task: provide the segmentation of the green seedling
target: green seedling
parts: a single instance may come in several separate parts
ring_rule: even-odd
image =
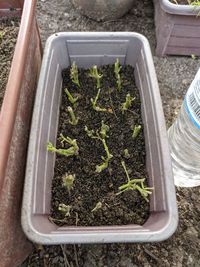
[[[119,91],[121,90],[122,84],[120,73],[122,67],[120,65],[118,57],[114,65],[114,71],[116,79],[117,86]]]
[[[67,205],[64,204],[64,203],[60,203],[62,204],[59,204],[58,210],[62,212],[65,216],[65,217],[69,217],[70,215],[70,211],[72,207],[73,206]]]
[[[0,31],[0,40],[3,39],[4,33],[3,31]]]
[[[118,195],[128,190],[138,190],[142,197],[149,203],[148,196],[153,193],[152,192],[153,188],[145,187],[144,183],[145,179],[145,178],[134,179],[130,179],[130,177],[125,165],[125,163],[123,160],[121,163],[126,175],[127,179],[128,182],[119,187],[119,192],[115,195]]]
[[[70,75],[71,81],[79,87],[80,87],[80,84],[78,76],[78,70],[77,66],[75,62],[73,62],[72,66],[71,64]]]
[[[91,98],[91,100],[92,106],[95,111],[102,112],[107,112],[107,109],[106,108],[102,108],[98,106],[97,105],[97,101],[98,101],[101,89],[99,88],[96,96],[95,99]]]
[[[69,112],[71,119],[70,121],[69,119],[69,123],[73,125],[77,125],[78,123],[79,118],[75,116],[75,114],[73,110],[69,105],[67,108],[68,113]]]
[[[133,131],[132,138],[135,139],[136,139],[140,132],[142,127],[140,126],[142,125],[136,125],[133,127],[131,127]]]
[[[65,138],[61,133],[59,140],[60,138],[60,141],[63,148],[64,146],[64,142],[72,146],[67,149],[57,149],[56,146],[55,148],[51,142],[48,142],[47,145],[47,150],[54,153],[59,153],[57,154],[63,155],[67,157],[71,156],[75,156],[78,155],[79,151],[79,147],[78,147],[76,139],[72,139],[68,137]]]
[[[102,208],[102,202],[97,202],[96,206],[91,210],[91,212],[95,212]]]
[[[126,101],[123,103],[122,104],[121,108],[123,115],[125,111],[126,111],[131,107],[132,103],[135,99],[135,97],[131,97],[129,93],[126,95]]]
[[[96,65],[94,65],[91,69],[90,67],[89,73],[89,77],[96,79],[96,84],[98,90],[100,87],[100,80],[102,79],[103,75],[98,73],[98,70]]]
[[[64,90],[68,98],[69,102],[73,105],[78,101],[78,95],[77,97],[73,97],[72,95],[66,87],[65,90]]]
[[[69,193],[70,193],[70,192],[73,188],[75,178],[75,174],[66,174],[68,173],[64,174],[62,178],[63,184],[63,186],[67,188]]]
[[[99,165],[96,166],[96,172],[99,173],[101,172],[108,167],[109,162],[112,158],[113,156],[109,151],[109,149],[107,145],[105,140],[107,136],[107,132],[109,131],[109,127],[110,126],[106,125],[102,120],[101,125],[102,123],[100,133],[99,132],[97,129],[96,134],[94,130],[89,130],[87,126],[85,126],[85,130],[88,136],[91,138],[100,140],[103,144],[105,152],[106,152],[106,158],[102,156],[101,155],[101,159],[103,160],[103,163]]]
[[[130,158],[130,155],[128,149],[124,149],[124,157],[128,159]]]

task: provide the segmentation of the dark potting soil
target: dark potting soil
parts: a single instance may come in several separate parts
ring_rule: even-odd
[[[1,18],[0,21],[0,109],[2,104],[7,82],[12,60],[16,42],[18,34],[19,28],[20,18],[16,17],[11,17],[13,18]]]
[[[149,215],[149,203],[135,190],[129,190],[117,196],[118,187],[127,182],[126,176],[120,161],[124,160],[131,179],[136,178],[146,178],[147,174],[145,168],[145,147],[143,129],[135,140],[132,137],[133,130],[130,127],[134,125],[143,125],[141,117],[141,106],[139,92],[135,85],[133,68],[130,66],[125,66],[121,71],[122,82],[123,86],[119,93],[116,88],[116,82],[113,66],[104,66],[98,70],[104,75],[101,84],[101,91],[99,99],[97,102],[98,106],[106,108],[111,112],[98,112],[93,109],[91,103],[91,98],[94,99],[97,93],[96,83],[92,78],[88,77],[88,70],[79,70],[80,89],[71,82],[69,69],[63,71],[63,87],[62,102],[60,110],[60,116],[57,143],[56,148],[62,148],[61,144],[58,139],[61,133],[65,136],[76,139],[80,150],[78,156],[68,157],[60,155],[56,155],[55,173],[52,185],[52,207],[50,220],[53,220],[57,224],[86,226],[140,224],[141,226],[146,221]],[[95,172],[96,165],[102,164],[101,156],[106,156],[102,142],[96,139],[90,139],[83,128],[87,126],[89,130],[100,130],[102,121],[110,127],[106,141],[108,147],[110,152],[113,156],[109,163],[109,167],[100,173]],[[75,113],[79,120],[76,126],[69,124],[69,115],[66,109],[70,104],[64,90],[67,87],[71,94],[79,96],[78,105],[75,109]],[[69,191],[64,187],[62,178],[65,173],[76,174],[73,189]],[[135,99],[130,109],[122,114],[121,105],[125,101],[127,93],[130,93]],[[58,210],[59,204],[71,205],[70,216],[65,217],[65,214]],[[101,202],[102,207],[96,211],[92,212],[98,202]],[[124,149],[128,149],[130,155],[128,159],[124,155]]]

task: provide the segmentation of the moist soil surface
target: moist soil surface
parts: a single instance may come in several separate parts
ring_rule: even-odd
[[[12,61],[14,51],[17,38],[19,29],[19,23],[20,19],[18,18],[9,18],[11,19],[5,18],[0,18],[0,109],[2,104],[5,90],[7,85],[8,77]]]
[[[78,156],[67,157],[62,155],[56,155],[55,174],[52,185],[52,209],[51,218],[54,222],[69,225],[91,226],[108,225],[135,224],[143,224],[149,216],[149,204],[140,194],[137,190],[126,191],[117,196],[119,186],[123,184],[127,183],[127,178],[120,161],[124,161],[131,179],[146,178],[147,174],[145,170],[145,148],[143,131],[141,130],[136,138],[132,137],[133,132],[132,127],[142,125],[140,96],[134,81],[134,69],[130,66],[126,66],[121,69],[122,88],[118,91],[114,74],[114,65],[100,67],[98,70],[103,76],[101,80],[100,94],[97,102],[97,106],[105,109],[106,111],[97,111],[93,109],[91,99],[95,99],[98,91],[96,84],[96,80],[88,76],[89,70],[79,70],[79,74],[80,88],[72,83],[70,76],[70,69],[63,71],[63,92],[57,140],[57,148],[63,148],[59,139],[61,133],[62,134],[76,140],[79,147],[79,152]],[[85,130],[85,125],[90,130],[94,130],[96,137],[96,132],[101,130],[102,120],[109,128],[106,139],[105,138],[109,151],[113,156],[109,162],[108,167],[100,172],[96,172],[96,166],[103,164],[102,156],[107,157],[102,141],[88,136]],[[79,119],[77,125],[71,126],[69,113],[66,110],[70,103],[64,90],[66,87],[72,95],[79,97],[76,107],[73,108],[75,114]],[[73,187],[70,191],[63,184],[63,177],[67,174],[75,175]],[[128,110],[122,112],[121,107],[128,93],[135,98]],[[70,213],[70,217],[58,209],[60,203],[71,206]],[[98,210],[92,212],[98,202],[102,204]],[[128,154],[124,153],[124,149],[128,149]],[[69,147],[68,143],[65,148]]]
[[[129,267],[200,267],[200,261],[199,253],[200,249],[200,228],[199,224],[200,212],[200,187],[195,188],[177,188],[176,192],[179,215],[178,227],[176,233],[167,240],[158,243],[132,244],[93,244],[71,245],[43,246],[35,244],[34,250],[22,265],[22,267],[58,267],[56,266],[65,267]],[[135,31],[144,35],[148,38],[151,48],[160,90],[167,128],[173,123],[177,115],[184,96],[194,77],[200,66],[200,60],[197,56],[196,61],[190,57],[178,56],[156,57],[155,52],[156,43],[154,19],[154,9],[152,0],[134,0],[133,7],[128,14],[119,19],[106,22],[96,22],[85,17],[79,14],[77,10],[73,7],[70,1],[62,0],[57,1],[53,0],[38,0],[37,5],[38,19],[43,46],[48,36],[56,32],[66,31]]]

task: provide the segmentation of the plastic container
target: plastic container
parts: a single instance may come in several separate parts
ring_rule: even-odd
[[[1,213],[0,228],[0,267],[13,267],[19,265],[30,252],[32,248],[32,246],[23,233],[20,222],[20,212],[25,169],[27,147],[29,134],[30,123],[35,92],[41,61],[41,44],[35,16],[36,0],[8,0],[4,1],[0,0],[0,16],[21,16],[21,22],[13,59],[7,85],[0,113],[0,209]]]
[[[196,16],[200,11],[200,7],[195,7],[188,5],[179,5],[171,3],[169,0],[154,0],[155,12],[155,16],[156,36],[157,42],[156,53],[158,56],[171,55],[187,55],[191,56],[192,54],[200,56],[200,16]]]
[[[28,238],[37,243],[50,244],[73,243],[98,243],[121,242],[152,242],[167,239],[175,230],[177,226],[177,211],[175,193],[167,135],[158,85],[149,44],[145,37],[137,33],[115,32],[97,32],[93,33],[83,32],[66,33],[58,33],[50,37],[46,44],[37,92],[33,115],[28,153],[22,212],[22,226]],[[146,165],[149,176],[149,185],[155,187],[150,199],[150,217],[144,225],[123,225],[94,227],[64,226],[60,227],[47,220],[50,213],[51,185],[54,173],[55,155],[47,152],[46,147],[47,140],[56,141],[57,133],[62,86],[61,71],[75,61],[78,67],[88,68],[95,64],[102,65],[114,63],[118,57],[121,64],[129,64],[135,67],[135,74],[136,82],[141,94],[142,108],[146,146]]]
[[[191,187],[200,186],[200,68],[194,80],[189,88],[182,106],[180,111],[178,117],[172,126],[168,129],[170,148],[171,150],[172,162],[174,174],[175,185],[183,187]]]
[[[133,5],[134,1],[135,0],[103,0],[99,1],[89,0],[71,0],[71,1],[75,8],[79,10],[82,14],[87,16],[97,21],[103,21],[116,19],[121,17],[130,10]]]

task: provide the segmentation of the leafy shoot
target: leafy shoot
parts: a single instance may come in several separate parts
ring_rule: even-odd
[[[149,203],[148,196],[153,193],[152,192],[153,188],[147,187],[146,188],[144,184],[145,178],[134,179],[130,179],[130,177],[125,165],[125,162],[123,161],[121,161],[122,166],[124,170],[128,181],[124,184],[119,187],[119,192],[115,195],[118,195],[128,190],[138,190],[142,197]]]
[[[73,105],[78,101],[78,97],[73,97],[72,95],[66,87],[65,90],[64,90],[68,98],[69,102]]]
[[[70,121],[69,119],[69,123],[73,125],[77,125],[79,119],[77,116],[77,119],[73,110],[69,105],[67,108],[68,113],[69,112],[71,119]]]
[[[118,57],[114,65],[114,71],[115,75],[117,82],[116,80],[118,89],[120,92],[122,85],[120,73],[122,67],[120,65]]]
[[[136,126],[132,127],[133,131],[132,138],[135,139],[136,139],[139,134],[141,130],[141,125],[134,125]]]
[[[107,136],[107,132],[109,131],[109,127],[110,126],[106,125],[102,120],[101,125],[102,123],[100,133],[99,132],[97,129],[96,134],[94,130],[89,130],[87,126],[85,126],[85,130],[88,136],[93,139],[97,139],[101,141],[103,143],[104,149],[106,153],[106,158],[102,156],[101,158],[103,161],[103,163],[99,165],[96,166],[96,172],[99,173],[101,172],[108,167],[109,162],[112,158],[113,156],[109,151],[109,149],[107,145],[105,140]]]
[[[72,146],[67,149],[57,149],[56,146],[55,148],[51,142],[48,142],[47,145],[47,150],[53,152],[53,153],[57,153],[61,155],[67,156],[67,157],[71,156],[78,155],[79,149],[78,145],[77,144],[76,139],[72,139],[68,137],[65,138],[61,133],[59,140],[60,138],[60,141],[63,148],[64,146],[64,142],[68,143],[68,144]]]
[[[98,70],[96,65],[94,65],[91,69],[90,67],[89,73],[89,77],[96,79],[96,84],[98,90],[100,87],[100,81],[103,76],[103,75],[98,73]]]
[[[77,66],[75,62],[73,62],[73,63],[70,70],[70,75],[71,81],[79,87],[80,87],[80,85],[78,75],[78,70]]]
[[[94,212],[102,208],[102,202],[97,202],[96,206],[90,211],[93,212]]]
[[[135,97],[131,97],[129,93],[126,95],[126,101],[123,103],[122,104],[121,108],[123,115],[124,113],[124,111],[126,111],[131,107],[132,103],[135,99]]]
[[[64,174],[62,178],[63,184],[63,186],[67,188],[69,193],[70,193],[71,189],[73,189],[74,182],[75,178],[75,174],[66,174],[68,173]]]
[[[65,203],[60,203],[62,204],[59,204],[58,210],[65,214],[65,217],[69,217],[70,215],[70,211],[72,207],[73,206],[68,205],[63,204]]]

